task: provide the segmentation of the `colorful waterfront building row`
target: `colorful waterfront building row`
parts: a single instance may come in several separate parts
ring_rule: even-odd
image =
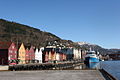
[[[49,62],[60,61],[73,60],[77,60],[82,58],[82,53],[81,49],[69,48],[62,48],[64,49],[56,48],[51,48],[45,47],[47,48],[40,47],[42,48],[38,48],[31,46],[25,46],[23,43],[19,45],[14,44],[16,43],[10,42],[0,42],[0,65],[7,65],[22,64],[37,63],[44,63]]]
[[[20,46],[20,48],[18,50],[18,58],[19,64],[23,64],[32,63],[35,59],[34,47],[32,46],[24,46],[23,42]]]
[[[48,62],[61,61],[65,61],[66,60],[66,56],[68,56],[64,53],[60,51],[62,50],[58,48],[45,48],[43,52],[43,57],[46,59],[43,59],[43,62]]]

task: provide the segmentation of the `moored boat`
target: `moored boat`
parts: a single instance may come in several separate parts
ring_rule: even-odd
[[[88,51],[85,57],[85,58],[84,62],[87,63],[96,63],[100,61],[98,56],[97,55],[95,51]]]

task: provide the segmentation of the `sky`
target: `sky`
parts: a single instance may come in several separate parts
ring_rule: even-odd
[[[16,22],[34,27],[44,31],[50,32],[58,36],[63,39],[75,41],[73,42],[87,42],[99,45],[105,48],[120,48],[120,0],[0,0],[0,18]]]

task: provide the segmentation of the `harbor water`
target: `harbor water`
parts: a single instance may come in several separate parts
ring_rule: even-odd
[[[110,74],[115,78],[118,80],[120,80],[120,61],[104,61],[99,63],[101,69],[103,69]]]
[[[74,67],[74,69],[103,69],[104,70],[111,75],[117,80],[120,80],[120,61],[102,61],[98,63],[92,63],[84,65],[82,65]]]

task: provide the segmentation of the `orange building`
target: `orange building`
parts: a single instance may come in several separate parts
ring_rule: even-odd
[[[19,64],[25,64],[25,58],[26,52],[23,42],[20,47],[18,53],[19,53],[18,56],[19,61],[20,59]]]

